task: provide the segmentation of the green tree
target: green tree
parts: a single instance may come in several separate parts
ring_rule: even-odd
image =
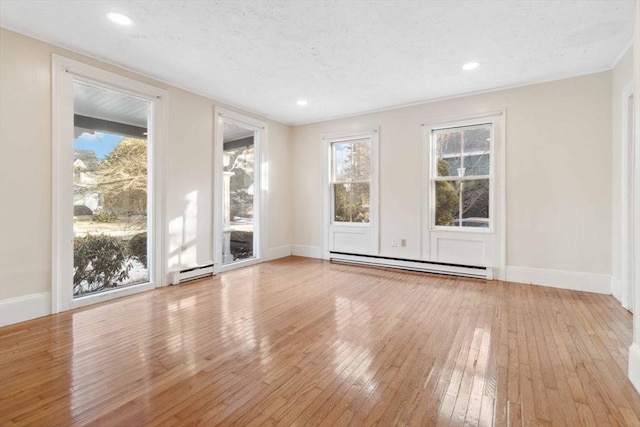
[[[462,218],[489,218],[489,179],[481,179],[477,180],[465,181],[462,193]]]
[[[436,225],[446,226],[450,226],[454,225],[454,220],[458,217],[459,205],[459,194],[455,183],[451,181],[436,181]],[[438,176],[450,176],[450,164],[440,158],[437,166],[438,172]]]
[[[230,216],[232,221],[237,216],[248,217],[252,215],[253,207],[253,195],[248,192],[254,181],[253,173],[254,145],[241,147],[225,151],[229,156],[229,163],[224,172],[231,172],[235,173],[230,177]]]
[[[335,150],[341,152],[339,160],[336,155],[336,160],[339,164],[335,165],[337,182],[334,186],[335,221],[354,222],[368,222],[370,211],[370,141],[355,141],[353,142],[337,144]]]
[[[103,196],[103,207],[124,215],[146,215],[147,207],[147,143],[146,139],[130,138],[124,138],[105,158],[98,167],[99,187]]]

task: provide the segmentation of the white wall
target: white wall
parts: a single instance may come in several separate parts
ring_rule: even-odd
[[[635,157],[635,202],[632,214],[634,217],[635,224],[640,224],[640,114],[640,102],[634,102],[634,118],[636,125],[634,131],[634,143],[636,148]],[[633,321],[633,342],[629,350],[629,367],[628,372],[630,380],[638,391],[640,391],[640,316],[634,314]],[[634,93],[639,95],[640,91],[640,2],[634,2],[633,51],[633,69]],[[635,263],[635,283],[636,287],[634,308],[640,308],[640,257],[636,256]],[[640,254],[640,227],[636,227],[634,239],[634,249],[636,254]]]
[[[51,53],[58,54],[165,89],[168,93],[169,136],[167,165],[166,216],[171,233],[168,238],[169,264],[201,262],[212,259],[212,182],[213,110],[215,105],[234,110],[239,110],[206,98],[4,29],[0,30],[0,309],[13,301],[28,303],[31,295],[45,296],[51,289],[51,144]],[[267,235],[268,257],[286,254],[291,241],[290,178],[289,172],[290,130],[288,126],[245,112],[249,115],[267,122],[268,141],[267,154],[270,172]]]
[[[623,92],[633,81],[633,53],[630,47],[614,67],[612,71],[612,184],[612,272],[613,280],[612,284],[614,297],[621,298],[621,290],[617,289],[621,284],[622,275],[621,244],[622,231],[621,227],[622,207],[622,189],[623,185],[622,166],[623,159],[622,154],[623,139],[626,131],[623,127]]]
[[[294,127],[292,137],[294,225],[293,234],[294,248],[319,248],[322,243],[322,161],[321,133],[380,126],[381,255],[420,259],[420,254],[421,146],[421,123],[434,118],[468,114],[506,108],[507,266],[511,266],[513,280],[527,281],[519,273],[538,278],[530,281],[554,285],[553,281],[575,279],[578,288],[580,280],[592,281],[593,290],[608,292],[611,268],[611,71],[569,79],[423,104],[353,117]],[[391,248],[390,243],[393,237],[407,239],[407,248]]]

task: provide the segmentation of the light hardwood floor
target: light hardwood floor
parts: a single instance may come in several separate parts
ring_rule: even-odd
[[[94,306],[0,329],[0,424],[5,425],[270,425],[407,425],[414,426],[437,425],[640,425],[640,398],[626,377],[627,353],[631,338],[631,316],[612,297],[543,287],[350,266],[292,257],[224,274],[214,278],[153,291]]]

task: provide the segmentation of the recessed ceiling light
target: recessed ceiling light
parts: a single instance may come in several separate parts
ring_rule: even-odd
[[[472,70],[478,68],[479,64],[478,62],[471,62],[464,64],[462,68],[465,70]]]
[[[105,16],[113,22],[120,25],[127,26],[132,24],[133,22],[129,17],[121,13],[115,12],[110,12]]]
[[[307,106],[308,104],[307,100],[302,99],[297,101],[297,105],[302,106]]]

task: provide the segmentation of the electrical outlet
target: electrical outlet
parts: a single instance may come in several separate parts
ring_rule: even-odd
[[[397,247],[397,239],[392,239],[391,242],[391,247]]]
[[[404,247],[402,248],[406,247],[407,242],[406,239],[401,239],[401,247]]]

